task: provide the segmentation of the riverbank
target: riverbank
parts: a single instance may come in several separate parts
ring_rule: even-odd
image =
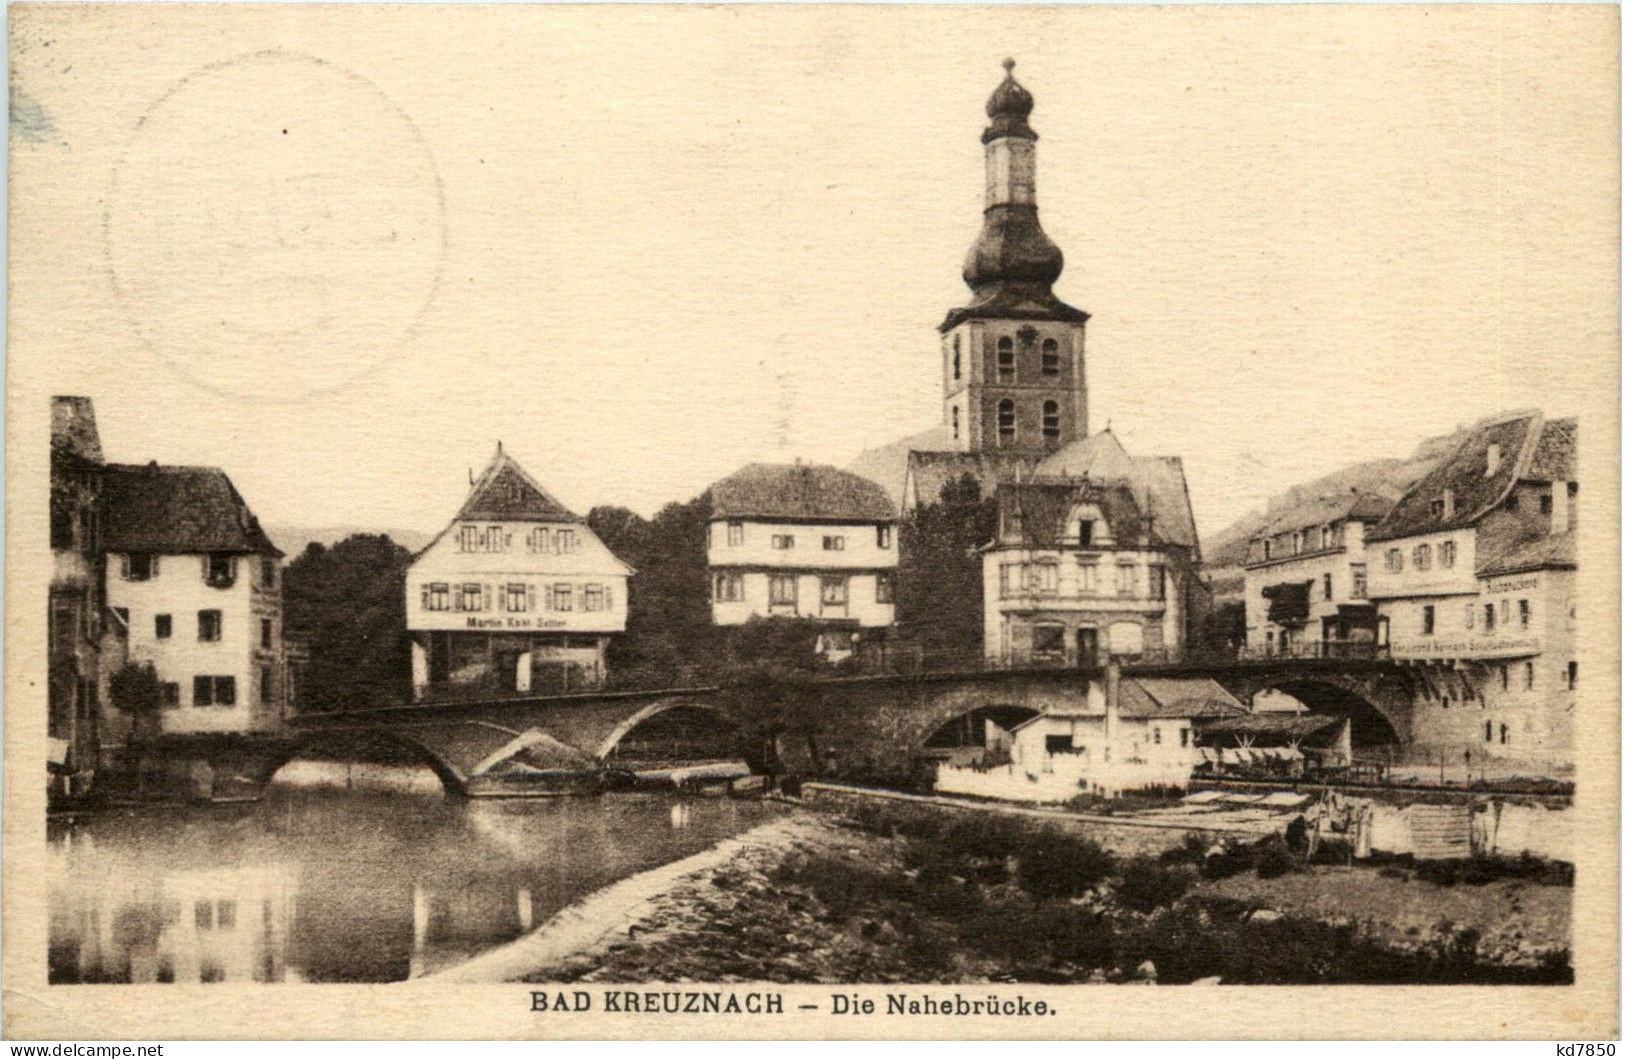
[[[1114,855],[1090,841],[1020,821],[990,818],[948,820],[881,812],[826,814],[803,810],[729,841],[725,854],[666,878],[640,895],[636,908],[580,947],[557,946],[527,969],[504,976],[526,981],[1034,982],[1195,982],[1298,984],[1324,982],[1562,982],[1571,980],[1567,957],[1571,887],[1517,867],[1460,875],[1405,866],[1306,865],[1295,860],[1279,839],[1232,847],[1220,855],[1200,840],[1156,857]]]

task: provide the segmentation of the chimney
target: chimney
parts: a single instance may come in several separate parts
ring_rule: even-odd
[[[1488,446],[1487,451],[1485,477],[1491,477],[1496,473],[1501,463],[1501,449],[1499,444],[1491,442]]]

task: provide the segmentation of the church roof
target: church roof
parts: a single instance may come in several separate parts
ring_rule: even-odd
[[[911,453],[915,451],[937,452],[951,450],[955,444],[948,427],[939,425],[884,445],[864,449],[844,469],[875,482],[885,489],[895,505],[902,506]]]
[[[467,498],[453,521],[497,521],[578,522],[582,520],[553,497],[499,445],[493,458],[471,487]]]
[[[977,482],[984,497],[992,497],[1000,483],[1031,474],[1042,456],[1033,453],[938,451],[910,451],[907,455],[907,467],[905,479],[905,503],[923,505],[938,502],[945,487],[968,475]]]
[[[855,474],[827,465],[753,463],[710,486],[713,519],[748,518],[860,522],[889,522],[897,520],[896,508],[881,485]]]
[[[104,550],[115,553],[194,554],[203,553],[253,553],[281,556],[225,472],[215,467],[161,465],[154,463],[145,465],[109,464],[104,469],[102,490]]]

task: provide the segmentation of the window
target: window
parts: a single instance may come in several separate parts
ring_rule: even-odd
[[[484,592],[484,586],[478,583],[464,583],[460,587],[457,609],[465,611],[482,611],[485,605]]]
[[[1031,587],[1040,594],[1051,595],[1056,593],[1058,586],[1058,575],[1059,563],[1052,561],[1043,561],[1033,564],[1030,570]]]
[[[787,534],[777,534],[772,536],[772,548],[776,550],[790,550],[794,548],[795,544],[795,539],[793,535]]]
[[[1080,546],[1087,547],[1091,546],[1093,542],[1094,528],[1094,519],[1084,519],[1079,521],[1078,528],[1078,537]]]
[[[1045,753],[1049,755],[1073,752],[1073,737],[1069,734],[1046,734],[1045,739]]]
[[[821,605],[826,608],[845,608],[848,600],[848,579],[844,576],[825,576],[820,579],[821,583]]]
[[[1136,583],[1135,568],[1133,564],[1121,562],[1116,566],[1116,578],[1115,587],[1118,596],[1124,597],[1133,596],[1136,590]]]
[[[888,572],[879,572],[876,576],[876,604],[891,604],[893,600],[893,575]]]
[[[1095,595],[1098,591],[1098,575],[1099,565],[1098,558],[1094,556],[1079,556],[1077,569],[1079,593],[1083,595]]]
[[[1182,726],[1179,730],[1180,742],[1180,747],[1187,747],[1189,743],[1190,730]]]
[[[272,646],[273,630],[273,623],[271,619],[261,619],[260,624],[260,648],[269,650]]]
[[[1014,401],[1010,399],[1003,399],[998,403],[997,414],[998,433],[1001,444],[1013,444],[1017,437]]]
[[[573,610],[574,588],[568,583],[557,583],[552,586],[551,595],[551,609],[555,611],[567,612]]]
[[[999,573],[1000,598],[1012,598],[1012,588],[1017,583],[1013,571],[1019,571],[1019,564],[1006,564],[1000,566]]]
[[[1508,742],[1509,730],[1507,724],[1503,723],[1499,727],[1499,743],[1505,746]]]
[[[172,616],[169,614],[157,614],[155,617],[155,637],[158,639],[169,639],[172,634]]]
[[[1476,606],[1472,603],[1465,604],[1464,623],[1464,629],[1471,631],[1474,627]]]
[[[1525,674],[1525,678],[1524,685],[1526,690],[1532,690],[1535,686],[1535,664],[1531,661],[1524,664]]]
[[[473,552],[479,550],[481,536],[479,527],[465,524],[459,528],[459,551],[464,552]]]
[[[583,611],[595,612],[604,610],[605,594],[603,585],[589,584],[583,588]]]
[[[1456,555],[1456,545],[1454,541],[1442,541],[1439,546],[1439,566],[1444,569],[1454,568]]]
[[[1046,339],[1042,344],[1042,373],[1047,376],[1058,376],[1060,372],[1060,359],[1058,345],[1055,339]]]
[[[194,676],[193,706],[231,706],[236,704],[235,676]]]
[[[960,437],[960,408],[956,405],[951,408],[952,436],[957,441]]]
[[[1553,504],[1553,499],[1551,494],[1542,494],[1539,499],[1539,509],[1541,514],[1548,515],[1552,514]]]
[[[775,606],[786,606],[793,607],[797,604],[798,598],[797,586],[798,580],[795,575],[781,574],[770,575],[769,587],[770,591],[769,604]]]
[[[1502,625],[1506,625],[1510,624],[1511,614],[1511,603],[1510,599],[1504,599],[1500,601],[1500,608],[1499,619]]]
[[[550,548],[550,533],[545,527],[538,527],[531,532],[526,539],[530,551],[534,553],[547,553]]]
[[[1493,742],[1493,722],[1486,720],[1484,723],[1484,739],[1487,744]]]
[[[269,704],[274,702],[274,686],[273,671],[270,666],[262,666],[260,672],[260,700],[262,704]]]
[[[1351,579],[1350,594],[1351,599],[1366,599],[1368,594],[1367,569],[1364,563],[1350,564],[1350,575]]]
[[[1272,558],[1272,540],[1266,539],[1262,542],[1263,552],[1263,558],[1267,561]]]
[[[1152,730],[1153,740],[1153,744],[1158,745],[1162,744],[1162,731],[1160,726],[1154,726]]]
[[[222,612],[216,608],[197,611],[198,627],[198,641],[203,642],[218,642],[222,636]]]
[[[1502,691],[1509,690],[1510,671],[1508,666],[1504,664],[1500,666],[1500,680]]]
[[[1330,600],[1333,598],[1333,578],[1330,572],[1323,573],[1323,599]]]
[[[264,558],[261,562],[261,585],[265,588],[274,588],[276,584],[276,563],[274,559]]]
[[[424,586],[422,600],[424,609],[430,611],[445,611],[450,609],[450,597],[449,584],[441,581],[436,583],[429,583]]]
[[[1065,649],[1065,629],[1064,625],[1047,623],[1032,626],[1032,651],[1034,655],[1057,658],[1063,656]]]
[[[1160,565],[1153,564],[1149,567],[1148,572],[1150,598],[1154,600],[1164,600],[1166,596],[1166,569]]]
[[[1333,546],[1334,536],[1332,526],[1328,524],[1321,527],[1320,534],[1320,545],[1321,549],[1328,549]]]
[[[1430,502],[1430,512],[1433,518],[1437,520],[1442,520],[1445,516],[1445,502],[1441,497]]]
[[[1531,622],[1532,612],[1530,600],[1525,599],[1519,599],[1518,604],[1520,626],[1525,629],[1529,628]]]
[[[1485,604],[1483,608],[1484,621],[1483,625],[1485,632],[1492,632],[1495,628],[1495,608],[1494,604]]]
[[[823,538],[823,550],[828,551],[844,551],[844,536],[836,535],[825,535]]]
[[[122,563],[122,575],[125,580],[136,581],[144,581],[157,576],[158,572],[159,561],[156,555],[137,553],[124,555]]]
[[[877,547],[881,549],[889,549],[891,546],[892,534],[892,526],[882,524],[876,526]]]
[[[505,609],[511,612],[523,612],[528,610],[529,595],[527,587],[524,583],[507,583],[505,587],[504,602]]]
[[[1304,538],[1304,534],[1302,530],[1293,532],[1291,540],[1292,548],[1292,554],[1297,555],[1303,551]]]
[[[997,344],[998,382],[1003,383],[1013,383],[1016,377],[1015,368],[1015,358],[1012,339],[1007,336],[999,339]]]
[[[743,583],[742,574],[731,572],[723,572],[713,576],[713,597],[716,602],[739,602],[743,600]]]
[[[210,554],[203,561],[205,582],[211,586],[223,588],[228,587],[234,583],[236,568],[236,557],[228,554]]]
[[[1566,689],[1572,691],[1577,689],[1578,661],[1571,661],[1567,664],[1566,677]]]
[[[178,707],[180,703],[180,685],[175,682],[165,682],[160,685],[160,695],[161,707],[170,708]]]
[[[1401,549],[1397,548],[1391,548],[1387,550],[1385,557],[1385,567],[1388,572],[1399,572],[1403,570],[1403,558]]]
[[[958,382],[961,378],[961,345],[960,336],[956,334],[953,339],[952,346],[952,379]]]
[[[1424,605],[1422,608],[1422,627],[1421,632],[1425,635],[1430,635],[1434,632],[1435,622],[1435,607],[1432,605]]]
[[[1430,544],[1420,544],[1413,547],[1412,558],[1412,564],[1416,570],[1427,570],[1431,568],[1432,550]]]
[[[1060,433],[1059,406],[1056,401],[1044,401],[1042,408],[1042,428],[1043,436],[1047,439],[1057,439]]]
[[[727,525],[727,544],[731,547],[738,547],[744,544],[744,524],[742,520],[730,520]]]
[[[574,553],[577,549],[577,535],[573,529],[559,529],[554,534],[556,541],[557,551],[562,554]]]

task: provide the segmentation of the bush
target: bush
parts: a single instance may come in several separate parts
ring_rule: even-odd
[[[1192,874],[1185,868],[1172,868],[1148,858],[1134,858],[1123,867],[1121,879],[1117,883],[1116,892],[1119,903],[1137,912],[1148,913],[1173,903],[1189,889],[1193,881]]]
[[[1017,878],[1022,888],[1035,898],[1068,898],[1081,895],[1110,875],[1114,867],[1114,858],[1093,841],[1058,835],[1034,835],[1018,854]]]
[[[1254,849],[1254,865],[1259,878],[1272,878],[1281,876],[1298,869],[1298,863],[1283,839],[1278,836],[1272,836]]]

